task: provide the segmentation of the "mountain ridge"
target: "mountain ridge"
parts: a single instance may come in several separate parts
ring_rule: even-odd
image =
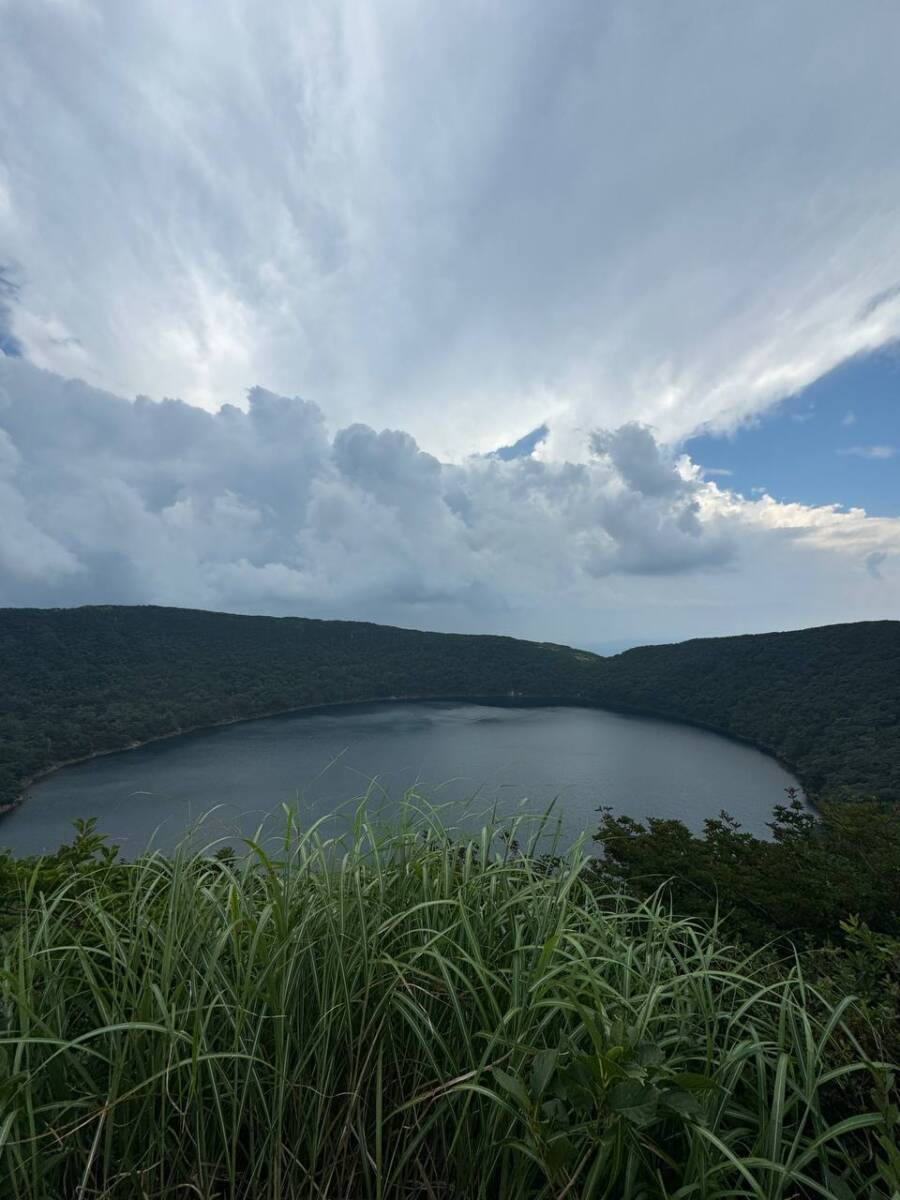
[[[650,715],[697,725],[757,746],[791,768],[814,800],[865,798],[900,801],[900,621],[871,621],[635,647],[607,657],[553,642],[533,642],[495,634],[445,634],[366,622],[222,613],[187,608],[109,605],[46,609],[0,608],[0,803],[6,810],[19,802],[29,782],[60,765],[195,729],[317,706],[395,698],[544,699]]]

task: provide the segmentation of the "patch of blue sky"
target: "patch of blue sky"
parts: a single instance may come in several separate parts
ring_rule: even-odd
[[[549,428],[547,424],[543,423],[520,438],[512,444],[500,447],[489,453],[486,457],[509,461],[530,456],[534,451],[547,437],[549,433]]]
[[[0,263],[0,354],[12,357],[21,357],[22,353],[21,344],[12,332],[12,302],[18,293],[18,287],[12,277],[8,268]]]
[[[777,499],[813,505],[828,504],[864,508],[871,516],[900,516],[900,344],[895,343],[880,350],[848,360],[765,414],[727,435],[703,433],[687,440],[683,448],[710,478],[750,499],[765,491]]]

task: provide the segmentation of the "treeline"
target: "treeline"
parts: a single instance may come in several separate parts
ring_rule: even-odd
[[[0,609],[0,804],[14,803],[28,778],[56,763],[116,749],[190,728],[313,705],[407,696],[447,697],[520,695],[589,700],[596,657],[556,646],[500,637],[427,633],[365,623],[243,616],[168,608],[111,606],[52,610]]]
[[[533,643],[505,637],[435,634],[364,623],[242,616],[169,608],[112,606],[49,610],[0,609],[0,806],[14,803],[29,778],[55,764],[196,727],[313,705],[395,697],[523,697],[602,705],[693,722],[755,743],[792,766],[812,798],[900,800],[900,622],[859,623],[788,633],[704,640],[632,650],[608,659],[549,643]]]
[[[900,800],[900,621],[878,621],[828,626],[799,631],[710,639],[633,649],[601,662],[596,701],[694,723],[749,741],[788,764],[802,782],[807,794],[817,800],[861,799]]]

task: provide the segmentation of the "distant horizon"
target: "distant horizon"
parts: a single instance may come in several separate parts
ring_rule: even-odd
[[[0,605],[0,611],[38,611],[53,612],[89,609],[142,609],[151,608],[167,611],[197,612],[212,615],[279,620],[303,620],[339,623],[373,625],[413,632],[470,637],[504,637],[537,644],[560,645],[576,651],[585,651],[603,657],[613,657],[630,649],[655,646],[675,645],[693,641],[726,639],[796,633],[812,630],[841,627],[851,625],[900,624],[900,618],[875,618],[782,628],[707,635],[696,635],[686,638],[662,638],[657,641],[634,641],[627,644],[611,643],[579,644],[559,642],[552,638],[525,638],[509,633],[490,631],[439,629],[377,621],[363,617],[355,618],[310,616],[300,613],[287,613],[277,614],[152,603],[98,603],[45,606],[23,605]],[[596,648],[602,645],[609,647],[606,651]],[[610,649],[618,644],[619,649]]]

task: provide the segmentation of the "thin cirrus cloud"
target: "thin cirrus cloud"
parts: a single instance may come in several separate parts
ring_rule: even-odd
[[[860,458],[876,460],[885,460],[893,458],[897,452],[896,446],[888,444],[873,444],[871,445],[857,445],[839,449],[838,453]]]
[[[900,336],[900,165],[891,153],[900,86],[896,63],[900,7],[871,0],[852,6],[821,0],[726,5],[707,0],[685,7],[658,0],[438,4],[236,0],[210,16],[206,2],[0,0],[0,261],[15,263],[20,286],[5,336],[36,364],[127,395],[175,396],[212,410],[225,400],[242,407],[252,385],[315,397],[333,430],[357,421],[403,428],[447,461],[509,445],[547,422],[540,458],[586,462],[589,430],[643,421],[672,444],[698,429],[731,429],[848,357]]]
[[[246,411],[225,403],[215,414],[180,401],[126,400],[19,359],[0,356],[0,605],[65,605],[85,603],[160,603],[229,610],[372,619],[411,626],[509,633],[590,646],[885,615],[898,601],[900,520],[868,518],[863,511],[780,503],[764,494],[751,501],[722,489],[637,422],[591,431],[583,462],[547,461],[526,453],[505,459],[478,455],[450,464],[423,450],[409,433],[355,423],[331,432],[318,405],[254,388]]]

